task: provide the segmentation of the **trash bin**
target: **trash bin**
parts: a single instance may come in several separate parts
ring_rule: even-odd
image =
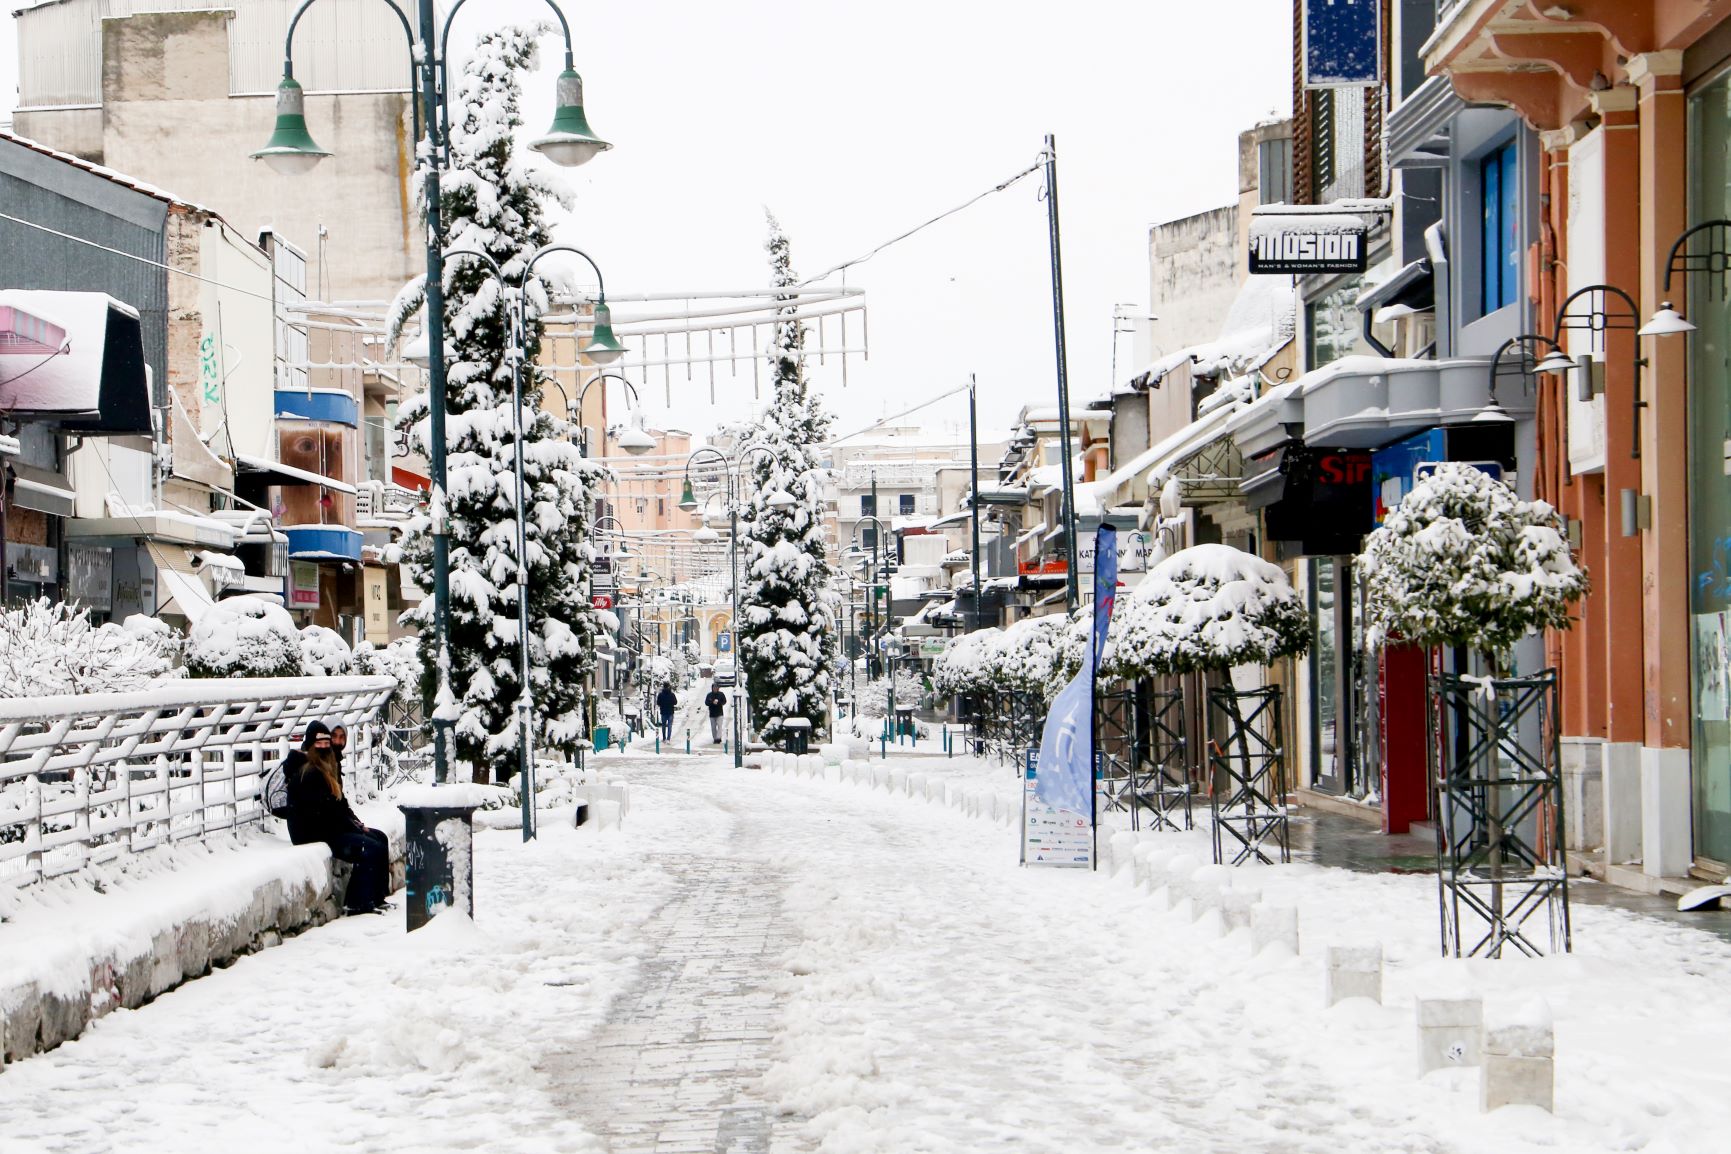
[[[804,754],[809,752],[811,724],[810,719],[800,718],[789,718],[782,721],[785,734],[785,752],[792,754]]]
[[[413,787],[398,794],[398,805],[405,815],[405,902],[408,931],[413,931],[451,907],[473,917],[472,856],[472,814],[478,803],[474,787],[459,785]]]
[[[610,744],[610,727],[603,725],[594,727],[592,738],[593,750],[598,753],[606,751]]]

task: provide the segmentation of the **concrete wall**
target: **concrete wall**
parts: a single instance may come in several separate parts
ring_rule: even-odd
[[[1149,234],[1151,312],[1158,318],[1150,325],[1153,350],[1157,357],[1215,338],[1246,274],[1239,246],[1239,212],[1237,206],[1226,206],[1152,227]]]
[[[81,1035],[92,1022],[117,1008],[135,1009],[183,983],[228,965],[237,958],[281,943],[283,938],[340,917],[342,892],[351,867],[333,860],[323,845],[299,846],[295,852],[320,856],[322,868],[313,872],[311,883],[292,885],[277,877],[257,887],[247,908],[230,916],[195,915],[153,934],[147,947],[89,959],[88,982],[76,993],[45,991],[36,981],[0,990],[0,1066],[56,1047]],[[403,883],[403,849],[400,838],[393,841],[390,889],[394,893]]]
[[[230,97],[227,15],[220,11],[141,13],[103,22],[102,108],[95,112],[101,140],[93,136],[92,109],[20,112],[15,119],[17,131],[50,147],[79,155],[219,212],[249,238],[267,224],[313,255],[312,282],[335,300],[388,300],[423,265],[420,231],[411,196],[411,111],[407,96],[400,93],[307,96],[307,117],[314,140],[333,153],[312,175],[283,178],[247,156],[267,141],[275,120],[272,96]],[[327,227],[326,260],[319,257],[319,225]]]

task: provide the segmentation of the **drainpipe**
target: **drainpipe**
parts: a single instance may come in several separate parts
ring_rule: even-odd
[[[1446,237],[1441,221],[1434,223],[1425,230],[1424,237],[1427,254],[1432,266],[1433,288],[1436,334],[1435,353],[1437,360],[1452,357],[1454,349],[1452,326],[1452,287]]]

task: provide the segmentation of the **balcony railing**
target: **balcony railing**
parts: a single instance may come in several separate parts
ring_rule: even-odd
[[[382,776],[380,759],[387,757],[382,708],[397,688],[394,680],[378,677],[180,680],[139,692],[0,701],[0,884],[23,886],[164,845],[204,839],[260,822],[266,816],[259,802],[261,774],[286,756],[308,723],[345,724],[350,730],[351,797],[369,793]]]

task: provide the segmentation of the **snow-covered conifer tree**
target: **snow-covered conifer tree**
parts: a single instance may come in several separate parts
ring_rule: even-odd
[[[516,770],[515,706],[519,698],[514,457],[508,293],[481,261],[457,258],[446,263],[443,281],[447,345],[447,512],[451,571],[450,701],[440,703],[441,714],[453,719],[457,758],[481,780],[504,779]],[[580,712],[582,685],[591,670],[600,624],[585,597],[591,562],[586,537],[593,494],[606,477],[602,467],[581,457],[565,421],[539,410],[540,387],[532,371],[540,345],[537,318],[547,310],[554,284],[548,261],[536,267],[524,288],[529,319],[523,420],[528,494],[529,612],[536,745],[569,755],[586,730]],[[514,151],[522,74],[534,67],[541,26],[509,27],[484,33],[457,87],[451,138],[452,167],[440,187],[448,250],[480,249],[496,260],[510,285],[517,284],[532,253],[552,239],[544,210],[567,199],[543,172],[527,167]],[[402,542],[403,557],[418,585],[432,586],[432,522],[426,515],[412,522]],[[417,453],[429,451],[428,404],[424,393],[404,406],[400,418]],[[404,616],[421,629],[423,663],[436,670],[432,598]],[[395,328],[424,303],[424,283],[409,284],[392,307]]]
[[[811,720],[814,736],[825,729],[835,667],[837,606],[823,534],[824,479],[819,453],[831,420],[809,391],[804,372],[802,323],[792,318],[797,305],[785,296],[770,358],[775,386],[773,401],[761,421],[751,430],[750,444],[766,450],[746,452],[746,476],[740,516],[744,567],[740,590],[739,646],[754,716],[765,741],[779,741],[786,718],[801,717]],[[789,290],[798,283],[792,270],[788,238],[770,214],[768,244],[773,287]]]

